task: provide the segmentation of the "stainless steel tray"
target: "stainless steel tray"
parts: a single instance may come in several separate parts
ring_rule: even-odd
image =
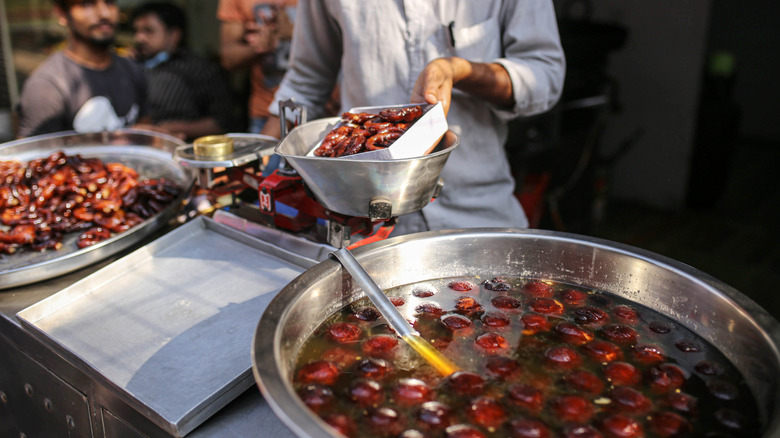
[[[36,337],[95,379],[110,388],[116,395],[171,435],[184,436],[252,385],[250,346],[259,316],[279,290],[315,262],[204,217],[199,217],[55,294],[17,313],[20,323]]]
[[[136,170],[141,178],[166,178],[175,182],[185,189],[180,198],[158,214],[125,232],[90,247],[79,249],[76,245],[78,232],[64,236],[62,249],[39,252],[24,250],[12,255],[0,254],[0,290],[37,282],[71,272],[104,259],[140,241],[161,227],[177,213],[192,187],[195,177],[172,159],[172,150],[182,142],[173,137],[143,130],[125,130],[121,131],[86,134],[77,134],[72,132],[44,135],[7,143],[0,145],[0,160],[28,161],[36,158],[45,157],[59,150],[71,155],[80,154],[85,157],[96,157],[107,162],[119,162]]]

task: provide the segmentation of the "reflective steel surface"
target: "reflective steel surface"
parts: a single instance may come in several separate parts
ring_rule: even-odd
[[[515,276],[550,279],[614,293],[655,310],[694,331],[719,349],[744,375],[758,403],[762,420],[768,426],[764,436],[773,437],[780,433],[780,325],[767,312],[741,293],[711,276],[684,264],[647,251],[600,239],[543,230],[472,229],[429,232],[398,237],[353,250],[355,257],[382,289],[438,278],[457,276]],[[253,374],[266,399],[285,424],[299,436],[330,436],[332,430],[302,404],[290,384],[295,360],[304,341],[327,316],[363,296],[358,287],[336,260],[325,260],[302,274],[284,288],[270,304],[259,321],[253,341]]]

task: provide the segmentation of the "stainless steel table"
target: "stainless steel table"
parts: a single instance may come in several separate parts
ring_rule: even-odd
[[[135,406],[131,406],[115,394],[110,387],[95,379],[78,364],[60,354],[23,327],[17,319],[17,313],[51,296],[170,231],[171,226],[135,246],[99,263],[66,275],[31,285],[0,291],[0,436],[20,437],[57,436],[110,437],[177,436],[163,429]],[[256,387],[254,384],[185,436],[194,437],[271,436],[281,438],[294,436],[275,415]],[[233,226],[240,225],[240,221],[234,221]],[[234,219],[227,215],[222,218]]]

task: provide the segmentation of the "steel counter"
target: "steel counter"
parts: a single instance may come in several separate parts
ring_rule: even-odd
[[[152,420],[155,414],[119,395],[113,382],[98,378],[80,361],[80,357],[70,357],[43,341],[20,322],[17,314],[52,297],[91,276],[97,275],[105,268],[172,230],[168,228],[133,247],[96,264],[57,278],[0,292],[0,436],[79,436],[92,437],[179,436],[185,433],[187,437],[258,436],[290,437],[294,436],[276,417],[254,384],[236,394],[225,395],[224,407],[200,420],[191,431],[185,428],[171,430]],[[249,324],[255,325],[261,315],[257,315]],[[251,346],[246,343],[247,358]]]

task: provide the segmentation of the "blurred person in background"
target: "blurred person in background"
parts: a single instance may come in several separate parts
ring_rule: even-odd
[[[333,86],[340,81],[341,112],[353,107],[442,102],[450,129],[460,136],[461,144],[451,153],[441,175],[445,183],[439,197],[420,211],[400,217],[393,235],[430,230],[476,227],[528,227],[528,221],[514,193],[515,185],[504,147],[508,133],[507,123],[514,118],[542,113],[552,108],[561,96],[565,73],[565,57],[561,46],[553,3],[549,0],[413,0],[372,2],[360,0],[298,0],[291,64],[269,109],[278,113],[278,101],[292,99],[306,107],[310,120],[324,116]],[[264,133],[272,135],[280,129],[277,122],[269,122]]]
[[[142,4],[133,10],[131,21],[134,32],[134,44],[133,57],[143,65],[148,85],[147,96],[147,111],[151,124],[191,141],[198,137],[229,132],[232,126],[233,97],[226,78],[218,65],[188,50],[184,43],[187,30],[186,17],[182,9],[172,3],[156,1]]]
[[[221,23],[220,36],[220,54],[222,66],[229,71],[249,69],[250,90],[248,106],[249,132],[260,133],[269,115],[268,107],[277,87],[288,67],[296,0],[219,0],[217,16]]]
[[[61,131],[94,132],[129,127],[139,122],[145,111],[146,81],[142,70],[135,62],[117,55],[114,50],[114,45],[120,13],[116,0],[54,0],[54,11],[58,23],[67,29],[65,48],[46,59],[28,78],[23,85],[20,100],[18,137],[24,137]]]

